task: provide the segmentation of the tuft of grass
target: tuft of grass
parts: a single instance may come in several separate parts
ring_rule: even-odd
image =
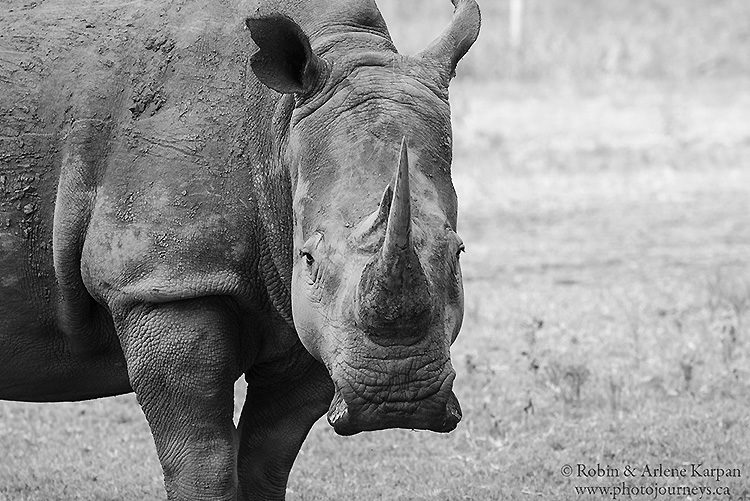
[[[721,359],[727,370],[731,371],[743,344],[747,343],[745,328],[745,321],[750,308],[750,279],[743,274],[735,274],[719,268],[713,271],[706,279],[706,305],[709,314],[710,328],[718,331],[721,348]]]

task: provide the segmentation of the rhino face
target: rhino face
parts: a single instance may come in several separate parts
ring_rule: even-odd
[[[328,367],[336,392],[327,416],[330,423],[340,435],[393,427],[451,431],[462,417],[452,386],[455,375],[448,350],[458,334],[463,316],[463,293],[459,257],[464,247],[456,231],[457,202],[450,175],[452,149],[447,87],[457,62],[477,37],[480,12],[473,1],[459,1],[453,23],[427,51],[411,59],[390,51],[357,50],[318,57],[300,27],[283,17],[247,21],[260,50],[252,66],[260,81],[289,96],[290,124],[282,151],[292,177],[295,251],[292,284],[292,305],[295,327],[306,349]],[[273,62],[281,51],[283,64]],[[273,30],[260,24],[273,23]]]

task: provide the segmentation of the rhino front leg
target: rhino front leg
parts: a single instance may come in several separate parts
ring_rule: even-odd
[[[122,320],[116,321],[127,363],[130,381],[151,429],[164,474],[168,500],[237,500],[237,472],[236,467],[237,433],[233,423],[233,384],[240,373],[237,361],[238,327],[230,305],[221,298],[204,298],[156,305],[148,304],[131,308]]]
[[[289,372],[279,374],[279,378],[284,380],[272,385],[255,386],[252,375],[247,375],[249,384],[247,398],[243,408],[239,425],[240,441],[238,468],[241,496],[242,500],[284,500],[289,473],[301,446],[313,424],[327,411],[333,395],[333,385],[326,368],[300,347],[301,352],[296,359],[296,370],[302,365],[306,368],[298,372],[298,377],[289,378]],[[262,378],[266,380],[270,376],[263,374]]]

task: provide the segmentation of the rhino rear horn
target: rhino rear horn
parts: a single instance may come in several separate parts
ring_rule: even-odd
[[[426,49],[419,54],[422,58],[433,61],[441,68],[447,84],[455,75],[456,66],[468,51],[476,40],[479,34],[481,23],[481,13],[478,5],[475,0],[451,0],[455,7],[454,15],[450,24],[436,40]]]
[[[281,14],[245,19],[245,25],[259,49],[251,58],[251,69],[261,83],[282,94],[300,94],[309,92],[315,88],[320,78],[324,65],[321,59],[313,52],[309,39],[300,26],[290,18]]]

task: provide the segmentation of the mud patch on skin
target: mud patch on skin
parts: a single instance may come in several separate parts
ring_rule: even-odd
[[[44,190],[42,183],[42,174],[31,172],[29,166],[25,164],[14,170],[7,170],[0,175],[0,261],[0,282],[3,286],[15,289],[15,295],[19,297],[18,290],[24,288],[35,303],[40,301],[48,304],[51,298],[51,291],[47,281],[52,269],[46,264],[46,257],[51,253],[52,243],[45,235],[45,208],[39,192]],[[6,292],[5,296],[14,292]]]
[[[132,115],[133,119],[137,119],[143,115],[153,116],[162,108],[167,101],[167,96],[163,88],[164,83],[166,80],[173,57],[173,50],[175,46],[175,40],[163,33],[155,32],[146,37],[144,47],[154,54],[152,59],[140,61],[146,69],[140,81],[134,80],[133,85],[132,105],[128,108]]]
[[[111,242],[110,252],[107,258],[109,266],[122,266],[122,263],[127,263],[132,256],[136,256],[143,255],[148,252],[150,246],[148,238],[144,238],[143,234],[147,234],[148,228],[140,228],[132,226],[124,230],[113,234],[113,238]]]
[[[23,255],[17,249],[23,248],[23,239],[19,238],[11,232],[0,229],[0,290],[4,288],[11,288],[16,295],[22,283],[22,268],[19,264],[19,261],[23,261]],[[5,213],[0,213],[0,220],[5,219]]]
[[[155,87],[155,83],[141,84],[134,90],[133,105],[129,108],[135,120],[145,113],[149,116],[152,116],[158,112],[166,102],[167,98],[160,87]]]
[[[31,238],[35,225],[39,223],[38,210],[38,200],[39,196],[37,192],[38,176],[34,174],[25,172],[17,173],[0,174],[0,207],[6,211],[0,213],[0,228],[9,229],[15,236],[22,236],[24,240]]]

